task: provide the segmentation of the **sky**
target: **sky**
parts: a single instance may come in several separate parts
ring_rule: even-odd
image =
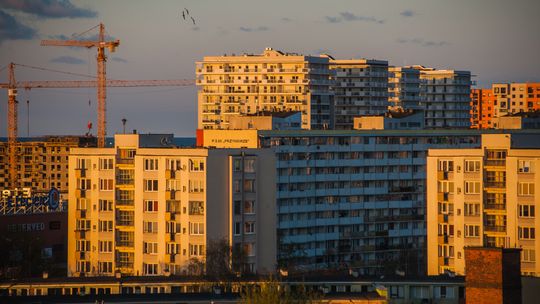
[[[165,79],[195,79],[195,62],[206,56],[228,54],[261,53],[266,47],[309,55],[328,53],[337,58],[363,58],[387,60],[395,66],[418,64],[443,69],[470,70],[478,87],[488,87],[495,82],[540,82],[540,0],[376,0],[333,1],[305,0],[272,1],[244,0],[213,1],[207,0],[182,1],[98,0],[92,1],[60,0],[0,0],[0,69],[12,62],[25,65],[88,75],[96,75],[96,49],[40,46],[41,39],[66,39],[104,22],[109,38],[121,40],[116,53],[108,53],[107,78],[130,80]],[[107,88],[107,131],[109,136],[122,131],[122,117],[127,119],[126,130],[136,129],[141,133],[173,133],[179,137],[191,137],[195,135],[197,92],[196,86],[181,87]],[[95,89],[62,89],[19,90],[19,136],[32,136],[66,134],[76,135],[85,134],[88,121],[96,125],[97,118]],[[88,78],[16,66],[16,80],[84,80]],[[7,92],[0,91],[0,136],[6,136]],[[183,8],[188,9],[195,22],[181,18]],[[0,70],[0,82],[7,82],[7,69]],[[94,30],[80,37],[90,39],[98,33]]]

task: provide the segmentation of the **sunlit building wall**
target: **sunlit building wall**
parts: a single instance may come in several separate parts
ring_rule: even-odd
[[[523,134],[483,134],[481,147],[472,148],[430,149],[427,160],[427,213],[428,275],[436,275],[449,271],[465,275],[464,247],[475,246],[521,248],[521,270],[524,275],[538,275],[540,271],[539,258],[539,244],[536,240],[538,224],[538,203],[540,196],[538,166],[540,162],[540,133],[531,135]]]

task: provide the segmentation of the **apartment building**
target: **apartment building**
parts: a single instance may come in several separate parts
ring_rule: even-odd
[[[207,56],[201,61],[196,63],[196,76],[199,87],[198,96],[198,129],[229,129],[229,117],[257,113],[263,111],[281,112],[286,111],[300,111],[302,115],[302,129],[327,129],[333,125],[333,94],[330,90],[331,83],[329,65],[329,59],[325,57],[306,56],[293,53],[286,53],[267,47],[261,55],[248,54],[224,56]]]
[[[154,275],[177,274],[185,271],[190,259],[200,259],[204,257],[206,242],[206,223],[204,215],[206,208],[205,188],[206,182],[205,167],[207,154],[206,150],[161,148],[169,146],[173,136],[130,135],[115,135],[115,148],[103,148],[73,149],[69,157],[69,197],[68,246],[68,276],[90,276],[113,275],[117,272],[126,275]]]
[[[420,71],[410,67],[402,67],[392,66],[388,68],[388,100],[391,106],[398,107],[409,110],[418,110],[422,109],[420,94]]]
[[[411,67],[420,71],[421,89],[421,101],[424,105],[426,121],[425,128],[469,128],[471,123],[470,120],[470,101],[471,73],[468,71],[446,70],[439,70],[432,68],[428,68],[421,66],[413,66]]]
[[[465,274],[464,248],[474,246],[516,248],[521,248],[521,274],[538,276],[540,272],[539,257],[540,249],[536,237],[536,228],[539,228],[536,214],[540,193],[537,189],[540,184],[540,176],[537,169],[540,159],[540,133],[535,131],[506,134],[483,134],[481,146],[473,148],[430,149],[427,158],[427,200],[427,231],[428,275],[435,275],[450,271],[459,274]]]
[[[78,147],[92,146],[96,146],[96,140],[94,137],[72,136],[44,136],[46,137],[31,138],[27,141],[20,141],[16,143],[16,178],[14,184],[10,184],[9,175],[8,142],[0,142],[0,189],[30,188],[31,192],[47,192],[53,187],[59,190],[62,195],[67,194],[68,186],[68,178],[67,174],[68,160],[68,156],[70,149]]]
[[[526,112],[532,112],[540,110],[540,83],[501,83],[497,84],[492,84],[491,93],[493,96],[493,116],[483,118],[489,126],[494,128],[497,127],[496,118],[503,117],[503,116]]]
[[[249,171],[241,175],[235,150],[211,151],[204,149],[180,149],[172,146],[172,135],[147,135],[131,134],[115,136],[115,148],[81,148],[72,150],[69,157],[69,194],[68,249],[68,276],[154,275],[172,275],[202,273],[207,248],[210,243],[224,238],[229,244],[245,251],[244,267],[250,272],[260,272],[274,268],[275,254],[271,247],[272,241],[272,216],[259,220],[262,214],[274,210],[265,203],[268,198],[272,201],[272,189],[262,186],[272,174],[258,176],[260,164],[273,164],[271,154],[258,158],[262,151],[245,156]],[[239,196],[246,200],[239,203],[242,208],[237,215],[235,207]],[[259,250],[258,245],[265,243],[267,251]]]
[[[458,147],[479,147],[479,133],[472,130],[362,130],[337,131],[259,131],[260,146],[266,148],[272,148],[276,154],[277,188],[276,204],[277,208],[278,262],[293,269],[331,269],[350,268],[362,275],[393,274],[398,270],[410,275],[425,273],[426,257],[426,203],[425,198],[426,188],[425,157],[429,148]]]
[[[335,95],[335,106],[334,110],[335,116],[335,129],[353,129],[353,120],[355,116],[372,115],[376,115],[384,113],[388,107],[388,62],[380,60],[364,59],[336,60],[331,58],[330,67],[335,73],[335,82],[333,87]]]
[[[471,89],[470,115],[471,123],[471,128],[476,129],[488,129],[493,128],[493,119],[495,116],[495,97],[493,94],[491,89]]]

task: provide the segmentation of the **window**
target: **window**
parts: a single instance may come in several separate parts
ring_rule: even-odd
[[[244,172],[249,173],[254,173],[255,171],[255,159],[245,159],[244,164]]]
[[[390,286],[389,291],[390,298],[404,298],[404,287],[402,286]]]
[[[518,183],[518,195],[523,196],[533,196],[534,194],[534,186],[535,184],[531,182],[520,182],[522,183]]]
[[[77,240],[76,243],[76,251],[79,252],[85,252],[90,251],[90,241],[84,240]]]
[[[100,179],[100,190],[103,191],[112,191],[113,189],[113,180],[111,179]]]
[[[83,198],[78,198],[77,201],[76,210],[86,210],[87,208],[87,200]]]
[[[203,256],[204,254],[204,245],[190,244],[189,245],[189,255],[192,256]]]
[[[241,223],[239,222],[235,222],[234,225],[234,230],[233,232],[235,236],[241,235]]]
[[[77,169],[89,169],[90,167],[90,161],[91,160],[87,159],[78,158],[77,161]]]
[[[167,179],[166,182],[166,190],[169,191],[179,191],[182,189],[181,186],[181,181],[176,179]]]
[[[453,182],[445,181],[438,181],[438,191],[440,192],[444,192],[453,193],[454,191],[454,184]]]
[[[534,240],[535,238],[535,228],[533,227],[524,227],[518,226],[518,238],[521,240]]]
[[[80,178],[82,179],[77,179],[77,188],[83,190],[91,190],[91,181],[92,180],[88,179]]]
[[[154,200],[145,200],[144,203],[144,212],[157,212],[158,210],[158,201]]]
[[[480,235],[480,227],[477,225],[465,225],[465,237],[479,237]]]
[[[521,261],[524,262],[535,262],[535,250],[533,249],[528,249],[524,248],[521,252]]]
[[[438,205],[438,210],[439,214],[453,214],[453,206],[455,206],[451,203],[445,202],[439,202]]]
[[[244,203],[244,214],[255,214],[255,204],[253,200],[246,200]]]
[[[189,234],[192,235],[204,235],[204,223],[196,223],[190,222],[189,225]]]
[[[247,234],[254,234],[255,232],[255,222],[249,221],[244,223],[244,233]]]
[[[521,173],[532,173],[533,171],[532,165],[532,161],[528,160],[519,160],[518,163],[518,172]]]
[[[480,192],[480,182],[478,181],[465,181],[465,194],[479,194]]]
[[[113,250],[112,241],[99,241],[98,245],[98,249],[100,253],[109,253],[113,252]]]
[[[101,199],[99,201],[99,211],[112,211],[113,209],[113,201],[109,200],[105,200]]]
[[[143,221],[143,232],[148,233],[157,233],[158,231],[158,223],[156,222]]]
[[[530,218],[534,218],[535,216],[535,206],[533,205],[519,205],[519,216],[521,217]]]
[[[144,182],[144,191],[149,192],[154,192],[158,191],[158,180],[145,179]]]
[[[147,171],[157,171],[158,169],[158,159],[144,159],[144,170]]]
[[[438,167],[438,171],[450,172],[453,171],[453,166],[454,162],[451,160],[439,160]]]
[[[143,253],[146,254],[156,254],[158,253],[158,249],[157,243],[143,242]]]
[[[454,256],[454,246],[448,245],[439,245],[438,248],[438,256],[441,257],[449,257],[453,258]]]
[[[243,245],[245,254],[248,256],[255,256],[255,248],[254,243],[244,243]]]
[[[189,214],[192,215],[203,215],[204,213],[204,202],[202,201],[189,201]]]
[[[476,216],[480,215],[480,204],[476,203],[464,203],[464,215],[467,216]]]
[[[480,166],[481,164],[479,160],[466,160],[465,163],[465,172],[479,172],[480,170]]]
[[[190,171],[193,172],[200,172],[204,171],[204,160],[198,159],[190,159],[189,163],[190,165]]]
[[[244,179],[244,192],[255,192],[255,180],[250,179],[246,179],[245,181]]]
[[[233,164],[233,171],[236,172],[240,172],[242,170],[241,163],[241,159],[239,158],[235,158]]]
[[[200,180],[190,180],[189,183],[189,189],[190,193],[199,193],[204,192],[204,181]]]
[[[100,273],[111,273],[113,272],[112,267],[112,262],[99,262],[98,264],[98,268]]]
[[[90,270],[90,262],[88,261],[77,261],[76,267],[76,271],[79,272],[83,273],[84,272],[89,272]]]
[[[98,226],[98,231],[103,232],[109,232],[113,231],[113,223],[112,221],[100,220],[99,219]]]
[[[156,264],[151,264],[143,263],[143,273],[146,275],[157,275],[158,273],[157,268],[158,270],[158,265]]]
[[[99,161],[99,169],[102,170],[112,170],[113,168],[113,159],[111,158],[100,158]]]

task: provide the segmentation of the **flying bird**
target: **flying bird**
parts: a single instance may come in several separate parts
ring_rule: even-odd
[[[189,16],[189,12],[187,8],[184,8],[184,9]]]
[[[185,21],[185,13],[186,12],[182,11],[182,16]]]
[[[193,23],[193,25],[197,25],[196,24],[195,20],[192,16],[191,19]]]

